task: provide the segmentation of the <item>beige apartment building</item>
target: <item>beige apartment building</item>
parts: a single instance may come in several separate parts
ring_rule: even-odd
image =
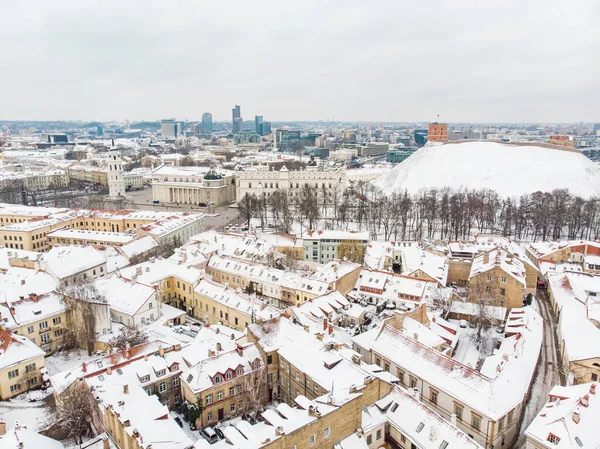
[[[2,358],[0,358],[0,399],[7,400],[31,389],[35,389],[42,385],[43,381],[40,370],[45,367],[44,357],[45,353],[26,337],[10,332],[4,329],[0,329],[0,349],[2,349]]]
[[[201,413],[195,424],[197,428],[213,425],[225,419],[230,419],[245,411],[260,410],[267,400],[267,390],[265,362],[255,342],[244,345],[238,345],[237,349],[219,354],[215,354],[184,371],[181,376],[181,382],[182,398],[193,404],[201,403],[202,407]]]

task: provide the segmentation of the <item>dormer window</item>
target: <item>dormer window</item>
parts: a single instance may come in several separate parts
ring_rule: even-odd
[[[177,371],[178,369],[178,364],[173,364],[175,365],[171,366],[170,371],[173,372]]]
[[[145,375],[140,378],[140,381],[143,383],[148,382],[150,380],[150,376],[149,375]]]
[[[553,444],[557,444],[560,442],[560,438],[557,436],[551,433],[549,433],[547,440],[548,441]]]
[[[218,376],[215,376],[214,380],[215,384],[217,384],[221,382],[221,376],[217,375]]]
[[[165,375],[166,372],[163,368],[161,371],[160,369],[157,373],[157,376],[160,377]]]
[[[241,368],[237,368],[236,373],[237,376],[239,376],[243,375],[243,368],[239,367]]]
[[[231,379],[233,376],[231,371],[228,371],[226,374],[226,379]]]

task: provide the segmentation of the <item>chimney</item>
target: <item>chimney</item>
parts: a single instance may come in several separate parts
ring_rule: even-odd
[[[109,366],[106,370],[106,374],[109,375],[113,374],[112,373],[112,367]]]
[[[10,309],[11,313],[13,316],[16,315],[16,311],[15,307],[11,307]]]
[[[216,350],[220,352],[221,350],[222,352],[222,346],[220,342],[217,342],[216,346]]]
[[[123,394],[129,394],[129,391],[128,384],[124,384],[126,385],[123,385]]]
[[[26,281],[25,279],[21,279],[21,285],[25,285]]]
[[[419,336],[418,333],[415,332],[413,335],[414,340],[418,340],[417,341],[419,340]]]
[[[159,346],[158,351],[160,357],[164,357],[165,351],[163,347],[161,346]]]
[[[148,361],[148,356],[146,352],[144,355],[144,361]]]
[[[276,431],[276,435],[284,435],[284,430],[282,426],[277,426],[275,430]]]
[[[430,430],[429,438],[432,442],[436,440],[437,436],[436,427],[435,425],[431,425]]]
[[[324,318],[323,321],[323,330],[326,330],[328,326],[328,322],[327,318]]]
[[[1,436],[6,434],[6,423],[2,420],[0,420],[0,436]]]
[[[580,421],[580,409],[578,405],[573,412],[572,417],[573,420],[577,425]]]
[[[596,394],[596,383],[592,383],[590,386],[590,393],[592,394]]]
[[[104,436],[103,439],[103,449],[109,449],[110,447],[110,445],[109,440],[107,436]]]
[[[338,265],[339,264],[335,263],[333,265],[333,269],[334,273],[337,273]]]
[[[330,335],[332,334],[334,329],[333,327],[334,326],[330,324],[328,327],[328,334]]]
[[[143,267],[140,266],[136,267],[136,275],[140,276],[141,274],[142,276],[142,268]]]
[[[244,355],[243,354],[243,347],[241,345],[237,345],[237,351],[240,356]]]
[[[454,413],[452,413],[450,418],[450,422],[452,425],[456,427],[457,425],[457,415]]]
[[[87,366],[86,362],[83,362],[82,365],[82,372],[85,373],[87,372]]]

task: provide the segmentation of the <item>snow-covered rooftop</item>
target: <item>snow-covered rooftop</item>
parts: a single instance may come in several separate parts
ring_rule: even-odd
[[[564,449],[596,449],[600,444],[600,438],[597,427],[600,422],[600,385],[596,382],[570,386],[554,386],[549,394],[548,401],[529,426],[525,432],[526,437],[534,442],[536,447]]]

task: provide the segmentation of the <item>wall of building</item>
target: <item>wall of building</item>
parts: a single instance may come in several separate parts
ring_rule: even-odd
[[[0,398],[3,400],[7,400],[20,394],[27,391],[27,389],[22,382],[26,382],[30,379],[35,379],[35,384],[32,383],[30,388],[34,389],[40,386],[42,382],[41,375],[39,371],[40,368],[45,366],[44,357],[40,355],[39,357],[23,361],[10,366],[4,369],[0,370]],[[9,373],[15,370],[18,370],[18,375],[15,377],[9,378]],[[35,368],[29,373],[27,373],[27,367],[33,364],[35,364]],[[20,389],[11,392],[11,386],[15,385],[20,385]]]

